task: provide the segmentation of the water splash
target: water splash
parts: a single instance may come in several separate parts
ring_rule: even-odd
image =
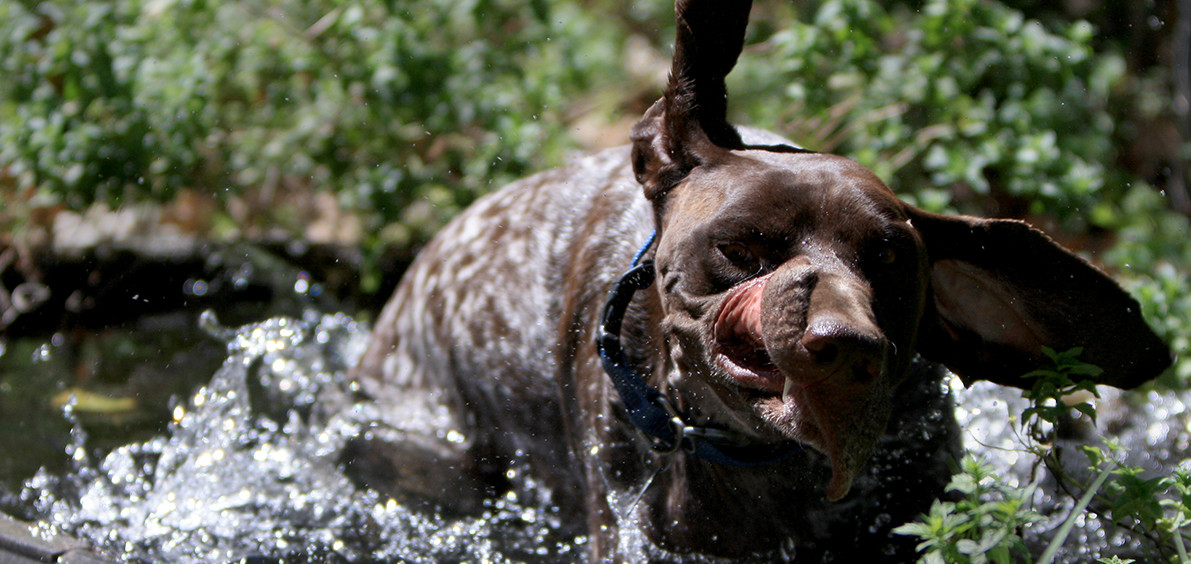
[[[171,406],[173,418],[165,434],[144,442],[125,445],[93,461],[84,427],[76,421],[67,451],[75,467],[63,476],[41,470],[19,493],[23,507],[31,507],[46,533],[62,532],[82,538],[113,558],[135,562],[228,562],[254,557],[303,561],[522,562],[584,561],[586,541],[564,536],[556,512],[520,501],[513,492],[490,502],[479,517],[455,518],[408,506],[377,492],[359,487],[344,474],[340,462],[347,441],[379,420],[369,404],[355,400],[358,387],[345,373],[363,351],[369,335],[368,327],[343,315],[309,315],[302,319],[276,318],[235,329],[221,327],[213,316],[203,316],[202,327],[227,344],[227,357],[210,382]],[[1111,394],[1100,402],[1100,428],[1129,446],[1135,460],[1126,461],[1159,471],[1177,465],[1191,451],[1191,394]],[[965,389],[954,380],[951,384],[967,451],[982,453],[1010,481],[1025,487],[1039,476],[1032,457],[1021,450],[1014,417],[1027,406],[1018,391],[983,383]],[[1082,519],[1062,559],[1087,562],[1090,556],[1125,553],[1138,547],[1138,542],[1094,518]],[[661,551],[633,529],[639,490],[616,493],[612,503],[623,526],[619,547],[628,555],[678,557]],[[1050,530],[1066,516],[1071,499],[1040,487],[1036,502],[1050,517],[1025,532],[1035,545],[1046,542]],[[63,411],[74,422],[69,402]]]
[[[339,462],[346,441],[370,423],[367,406],[353,403],[355,388],[344,372],[362,352],[368,336],[367,327],[339,314],[300,319],[278,318],[232,330],[219,327],[213,317],[205,316],[203,327],[228,343],[228,357],[214,377],[187,400],[172,406],[173,420],[164,436],[114,449],[95,464],[87,454],[87,436],[76,422],[69,449],[75,468],[65,477],[42,471],[28,482],[21,496],[35,508],[47,533],[60,531],[80,537],[107,554],[127,561],[172,562],[224,562],[256,557],[325,561],[392,560],[436,562],[552,561],[580,550],[581,541],[555,538],[547,513],[520,505],[514,495],[493,501],[482,516],[451,520],[431,512],[411,509],[375,492],[357,487],[342,471]]]

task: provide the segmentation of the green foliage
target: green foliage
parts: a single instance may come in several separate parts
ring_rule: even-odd
[[[1095,493],[1106,508],[1105,512],[1112,521],[1151,541],[1159,554],[1176,557],[1178,563],[1189,562],[1186,546],[1186,529],[1191,523],[1191,499],[1188,495],[1191,477],[1186,469],[1177,469],[1169,474],[1145,478],[1141,468],[1119,464],[1100,447],[1084,446],[1083,450],[1089,461],[1090,466],[1112,475],[1112,479],[1095,488],[1088,488],[1090,493]],[[1059,475],[1058,478],[1072,484],[1077,481],[1066,475]],[[1113,444],[1106,444],[1109,451],[1118,451],[1123,447]]]
[[[1045,440],[1044,434],[1072,410],[1076,411],[1095,421],[1096,415],[1094,406],[1086,401],[1068,401],[1079,392],[1085,392],[1093,397],[1099,397],[1094,378],[1104,372],[1099,367],[1084,363],[1078,359],[1083,348],[1075,348],[1060,353],[1044,346],[1042,351],[1051,361],[1053,366],[1032,371],[1022,377],[1035,380],[1031,389],[1023,391],[1023,396],[1033,403],[1022,413],[1022,419],[1030,435],[1040,442]]]
[[[562,2],[491,0],[443,0],[415,3],[368,0],[348,3],[297,0],[233,2],[180,0],[105,1],[0,3],[0,64],[7,79],[0,84],[0,175],[18,190],[36,191],[41,199],[78,209],[94,201],[110,203],[166,199],[181,188],[194,188],[224,199],[252,190],[312,187],[337,193],[342,206],[371,213],[374,227],[400,221],[397,238],[420,238],[492,185],[553,165],[574,144],[565,133],[566,113],[576,93],[617,75],[621,40],[612,26],[600,26]]]
[[[164,166],[175,165],[179,155],[160,146],[160,139],[149,135],[151,116],[134,102],[132,77],[120,68],[129,62],[121,57],[122,46],[117,40],[118,22],[132,17],[128,10],[118,4],[44,4],[32,6],[8,1],[0,6],[0,62],[6,80],[0,83],[0,124],[0,162],[10,167],[7,172],[50,195],[83,193],[109,196],[126,182],[134,184],[155,153],[168,160]]]
[[[1005,564],[1019,561],[1022,555],[1028,554],[1018,532],[1019,528],[1036,520],[1037,516],[1027,506],[1034,489],[1013,487],[998,479],[990,466],[974,457],[966,456],[961,462],[960,471],[954,475],[947,490],[961,495],[958,502],[935,500],[929,512],[918,521],[900,526],[893,532],[923,539],[917,548],[924,553],[922,561],[929,564],[982,564],[986,562]]]
[[[767,56],[743,60],[735,82],[737,98],[784,96],[785,103],[748,106],[752,121],[775,124],[814,149],[843,152],[870,166],[897,191],[934,210],[953,209],[975,213],[987,212],[990,202],[1029,208],[998,210],[1002,213],[1043,212],[1075,217],[1105,196],[1105,163],[1111,161],[1113,121],[1107,111],[1112,88],[1124,74],[1124,63],[1117,55],[1092,53],[1093,28],[1084,21],[1048,27],[998,3],[979,0],[928,0],[915,12],[868,0],[823,0],[813,15],[805,16],[766,39]]]
[[[1077,497],[1062,525],[1051,535],[1045,551],[1033,563],[1050,564],[1079,518],[1093,518],[1094,513],[1148,541],[1155,555],[1182,563],[1189,562],[1185,544],[1186,529],[1191,525],[1191,471],[1181,467],[1165,475],[1147,477],[1141,468],[1121,464],[1116,459],[1123,447],[1113,443],[1079,447],[1088,460],[1086,475],[1095,477],[1088,483],[1066,471],[1059,450],[1052,447],[1054,427],[1064,418],[1080,414],[1095,420],[1096,409],[1084,398],[1097,397],[1091,383],[1073,381],[1073,377],[1095,378],[1102,370],[1079,360],[1080,349],[1060,352],[1045,350],[1053,365],[1027,374],[1035,383],[1022,394],[1032,403],[1021,415],[1024,449],[1051,471],[1061,490]],[[964,495],[960,502],[936,501],[927,515],[895,529],[896,533],[920,537],[921,562],[936,563],[1029,561],[1020,537],[1020,530],[1040,520],[1031,507],[1035,484],[1023,489],[1007,483],[988,466],[968,454],[948,489]],[[1107,555],[1097,561],[1108,563],[1131,562]]]

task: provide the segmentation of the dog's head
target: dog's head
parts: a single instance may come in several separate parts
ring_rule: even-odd
[[[1023,222],[932,214],[901,202],[873,173],[849,159],[776,145],[748,145],[726,120],[724,79],[740,53],[750,2],[679,1],[675,58],[667,91],[633,130],[633,169],[653,206],[659,232],[655,260],[670,357],[677,368],[675,386],[702,416],[762,439],[791,438],[813,446],[831,458],[833,476],[826,492],[832,500],[843,496],[887,424],[893,390],[904,378],[915,353],[944,364],[966,380],[985,379],[1008,385],[1026,385],[1021,376],[1045,363],[1042,346],[1060,350],[1082,347],[1084,360],[1105,369],[1099,383],[1131,388],[1155,376],[1170,364],[1170,351],[1141,319],[1138,304],[1103,273]]]

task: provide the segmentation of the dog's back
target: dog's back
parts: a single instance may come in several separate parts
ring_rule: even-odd
[[[580,474],[570,465],[560,397],[570,383],[559,382],[561,364],[575,359],[559,357],[560,323],[566,299],[559,288],[576,285],[571,273],[583,272],[582,284],[601,295],[648,234],[652,219],[633,179],[626,146],[576,158],[564,167],[525,178],[482,198],[448,224],[420,253],[377,320],[372,341],[355,371],[365,394],[377,400],[402,435],[392,442],[415,440],[439,442],[430,449],[460,458],[458,469],[498,483],[511,466],[526,463],[549,470],[551,490],[574,490]],[[397,486],[439,501],[453,493],[433,491],[454,483],[421,485],[422,476],[405,476],[413,481]],[[581,257],[606,259],[577,265]],[[423,454],[405,452],[409,459]]]

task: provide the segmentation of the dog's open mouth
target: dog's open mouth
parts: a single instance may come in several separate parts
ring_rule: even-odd
[[[761,297],[769,275],[746,282],[732,290],[720,310],[714,326],[714,356],[717,363],[735,382],[743,387],[781,395],[786,379],[771,359],[764,345],[761,329]]]

